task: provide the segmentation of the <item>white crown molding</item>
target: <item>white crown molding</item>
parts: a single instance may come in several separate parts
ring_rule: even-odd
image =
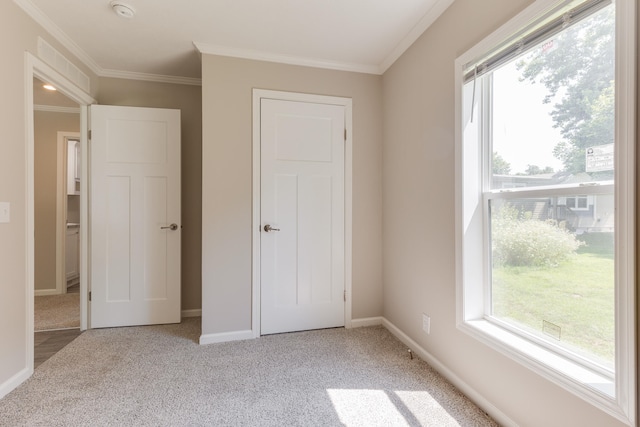
[[[364,64],[335,61],[291,55],[236,48],[197,42],[193,43],[200,53],[288,64],[293,65],[378,75],[382,75],[424,32],[455,0],[438,0],[421,19],[407,34],[381,64]],[[109,77],[144,81],[191,85],[201,85],[201,79],[197,78],[161,75],[106,69],[101,67],[65,33],[29,0],[12,0],[26,13],[46,30],[60,43],[93,72],[100,77]]]
[[[379,75],[381,74],[379,66],[375,65],[349,63],[297,56],[252,50],[235,48],[198,42],[194,42],[194,46],[203,54],[207,54],[271,62],[310,67],[335,70]]]
[[[186,77],[162,75],[118,70],[106,69],[102,69],[99,77],[117,78],[152,82],[169,83],[187,85],[201,86],[203,81],[199,78]]]
[[[51,112],[61,113],[78,114],[80,113],[80,107],[64,107],[60,106],[44,105],[34,104],[34,111]]]
[[[397,45],[394,49],[379,66],[380,70],[380,74],[384,74],[407,49],[432,25],[455,0],[437,0],[436,2],[421,19]]]
[[[60,43],[93,72],[99,76],[102,68],[83,50],[63,31],[29,0],[12,0],[37,23],[43,27],[48,32]]]
[[[345,71],[379,75],[383,74],[443,13],[455,0],[437,0],[419,21],[396,46],[392,52],[378,65],[348,63],[296,56],[229,47],[198,42],[194,42],[195,47],[203,54],[208,54],[288,64]]]
[[[13,0],[21,9],[37,23],[53,36],[53,38],[68,50],[95,74],[100,77],[109,77],[156,82],[193,85],[201,85],[201,79],[195,78],[170,76],[133,72],[104,69],[99,65],[62,30],[52,21],[36,6],[29,0]]]

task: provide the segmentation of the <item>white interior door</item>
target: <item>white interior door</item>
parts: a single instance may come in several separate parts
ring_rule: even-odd
[[[180,110],[173,110],[93,105],[90,110],[91,139],[90,144],[91,180],[90,204],[91,250],[91,327],[95,328],[180,322],[180,251],[181,229],[180,160]]]
[[[345,233],[344,176],[345,106],[267,99],[261,99],[261,236],[260,240],[261,334],[265,334],[344,326],[345,318]]]

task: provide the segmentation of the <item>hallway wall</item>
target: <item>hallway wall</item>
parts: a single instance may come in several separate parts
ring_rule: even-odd
[[[57,220],[56,216],[58,167],[57,162],[57,135],[58,131],[79,132],[80,128],[80,119],[79,114],[44,111],[34,111],[34,172],[35,180],[34,184],[35,212],[35,290],[56,290],[56,236]]]

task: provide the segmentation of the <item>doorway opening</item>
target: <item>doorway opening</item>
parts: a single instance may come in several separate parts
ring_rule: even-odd
[[[75,166],[79,164],[80,124],[80,109],[78,104],[61,94],[49,83],[33,77],[34,99],[34,171],[35,281],[35,331],[80,328],[79,273],[79,256],[80,208],[79,172]]]
[[[29,302],[27,312],[27,365],[32,373],[35,365],[35,344],[42,345],[45,340],[42,335],[36,338],[35,297],[74,295],[67,292],[66,261],[64,252],[66,244],[66,223],[70,216],[66,210],[68,204],[72,209],[78,224],[87,224],[87,189],[82,177],[87,176],[86,153],[87,107],[95,101],[59,73],[29,53],[25,53],[26,71],[27,163],[27,281],[26,295]],[[76,297],[79,324],[72,326],[76,333],[87,328],[87,264],[86,259],[87,235],[78,227],[77,240],[78,261],[74,279],[78,284]],[[77,157],[74,161],[74,169],[79,180],[79,194],[73,194],[77,199],[70,202],[61,196],[61,186],[66,186],[59,172],[58,159],[67,167],[70,141],[74,141]],[[56,101],[45,101],[39,90],[45,82],[56,88]],[[53,178],[47,179],[47,170],[53,171]],[[60,138],[66,142],[67,147],[61,147]],[[47,329],[66,329],[54,325]],[[42,135],[52,132],[54,136],[46,137]],[[62,117],[66,117],[67,123],[61,124]],[[53,186],[53,190],[46,188],[47,184]]]

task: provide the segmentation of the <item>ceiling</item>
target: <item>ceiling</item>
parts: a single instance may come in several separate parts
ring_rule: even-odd
[[[382,74],[454,0],[130,0],[117,0],[135,9],[135,17],[128,19],[117,15],[112,9],[109,0],[13,0],[99,75],[157,80],[165,76],[197,82],[201,75],[200,52],[376,74]]]
[[[51,91],[44,88],[44,82],[35,77],[33,78],[33,84],[34,105],[40,108],[43,106],[54,106],[59,107],[74,108],[78,109],[78,104],[57,91]]]

